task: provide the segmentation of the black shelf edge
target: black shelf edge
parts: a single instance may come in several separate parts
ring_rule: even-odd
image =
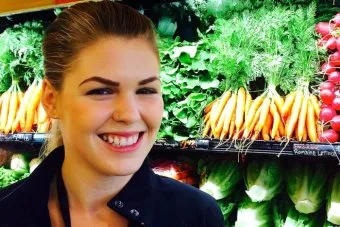
[[[247,146],[246,147],[242,141],[236,141],[232,142],[228,141],[222,141],[215,139],[206,139],[200,138],[196,139],[188,140],[180,142],[169,139],[159,139],[155,141],[152,151],[171,152],[199,153],[224,154],[232,153],[247,154],[257,154],[283,156],[298,156],[336,158],[336,156],[340,156],[340,143],[335,143],[331,144],[323,143],[299,142],[293,141],[288,143],[272,141],[255,141]],[[49,134],[41,133],[15,133],[13,134],[0,134],[0,144],[29,144],[42,145]]]

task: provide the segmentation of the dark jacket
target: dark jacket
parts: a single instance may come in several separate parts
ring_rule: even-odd
[[[223,227],[223,217],[219,208],[213,198],[205,193],[191,186],[183,184],[174,180],[154,174],[145,160],[142,166],[118,195],[111,199],[107,204],[111,209],[124,216],[131,221],[138,223],[137,226],[154,227]],[[59,147],[48,156],[29,177],[6,188],[0,190],[0,227],[50,227],[50,220],[47,205],[48,201],[50,184],[55,175],[57,170],[60,169],[64,158],[64,151],[63,147]]]

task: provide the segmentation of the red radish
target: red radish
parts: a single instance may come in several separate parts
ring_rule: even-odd
[[[340,97],[336,96],[338,97],[335,97],[332,103],[332,108],[337,111],[340,111]]]
[[[338,132],[340,131],[340,115],[335,115],[337,116],[334,116],[330,122],[332,129]]]
[[[316,32],[322,35],[323,37],[331,33],[329,23],[327,22],[320,22],[316,24],[315,27]]]
[[[340,15],[338,14],[334,15],[336,16],[330,21],[333,23],[334,23],[335,27],[340,27]]]
[[[328,89],[334,92],[335,88],[335,84],[333,82],[327,81],[326,82],[322,82],[319,87],[320,91],[326,89]]]
[[[336,112],[333,108],[329,107],[325,107],[320,110],[320,117],[319,117],[322,122],[325,123],[326,123],[332,120],[333,117],[336,116]]]
[[[336,71],[335,65],[331,63],[326,63],[328,62],[324,63],[321,67],[321,69],[323,73],[328,75],[332,72]]]
[[[335,96],[334,92],[328,89],[324,89],[320,91],[320,98],[322,101],[324,103],[328,105],[331,105]]]
[[[339,71],[335,71],[335,72],[330,73],[328,77],[328,81],[332,82],[337,85],[340,84],[340,73]]]
[[[333,50],[337,48],[337,42],[336,38],[332,37],[326,42],[325,47],[330,50]]]
[[[330,63],[336,66],[340,66],[340,51],[338,51],[334,52],[332,55],[331,53],[329,60],[330,58]]]
[[[330,129],[323,131],[319,136],[319,141],[322,142],[328,142],[333,143],[338,141],[339,137],[337,132],[332,129]]]
[[[330,106],[324,103],[322,103],[320,107],[323,108],[332,108]]]
[[[327,35],[323,37],[318,40],[318,46],[320,47],[324,47],[327,41],[332,37],[334,37],[330,34]],[[338,45],[338,42],[337,43]]]

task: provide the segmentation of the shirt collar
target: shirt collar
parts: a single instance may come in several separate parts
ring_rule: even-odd
[[[130,220],[133,220],[147,226],[151,226],[153,201],[152,197],[156,182],[156,176],[150,168],[149,165],[149,159],[146,158],[139,170],[136,172],[124,188],[113,198],[107,203],[108,207],[109,207]],[[58,169],[61,168],[64,158],[64,147],[62,146],[52,151],[43,161],[23,184],[19,186],[21,190],[15,190],[19,192],[11,194],[16,194],[25,192],[26,196],[40,200],[40,206],[47,207],[48,198],[50,185]],[[33,193],[27,196],[27,192]],[[13,199],[18,199],[15,195]]]

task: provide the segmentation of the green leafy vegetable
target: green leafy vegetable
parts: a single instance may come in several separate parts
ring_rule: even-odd
[[[199,186],[200,190],[204,191],[212,196],[217,200],[222,199],[230,195],[234,190],[236,188],[242,177],[239,168],[237,161],[223,160],[217,160],[209,161],[203,164],[205,162],[201,160],[199,165],[201,166],[200,170],[201,178],[201,182]]]
[[[338,225],[340,225],[340,171],[338,170],[333,180],[332,184],[332,188],[330,196],[328,200],[327,207],[327,220],[332,223]]]
[[[257,202],[268,201],[275,197],[282,189],[283,176],[282,178],[282,169],[280,163],[276,160],[271,159],[267,159],[260,162],[256,160],[252,160],[247,167],[246,170],[245,180],[247,188],[247,194],[253,202]]]
[[[235,223],[235,227],[250,227],[248,226],[257,227],[267,227],[273,226],[272,220],[272,216],[271,203],[269,202],[253,203],[248,197],[244,197],[244,199],[239,205],[237,213],[237,220]]]
[[[286,186],[288,194],[291,199],[295,205],[296,210],[302,213],[308,214],[318,211],[324,202],[327,189],[327,173],[324,166],[320,164],[315,164],[311,165],[307,163],[296,162],[292,162],[286,169]]]
[[[14,183],[29,176],[29,173],[25,173],[23,174],[13,170],[7,169],[3,167],[0,167],[0,188],[2,188]]]

